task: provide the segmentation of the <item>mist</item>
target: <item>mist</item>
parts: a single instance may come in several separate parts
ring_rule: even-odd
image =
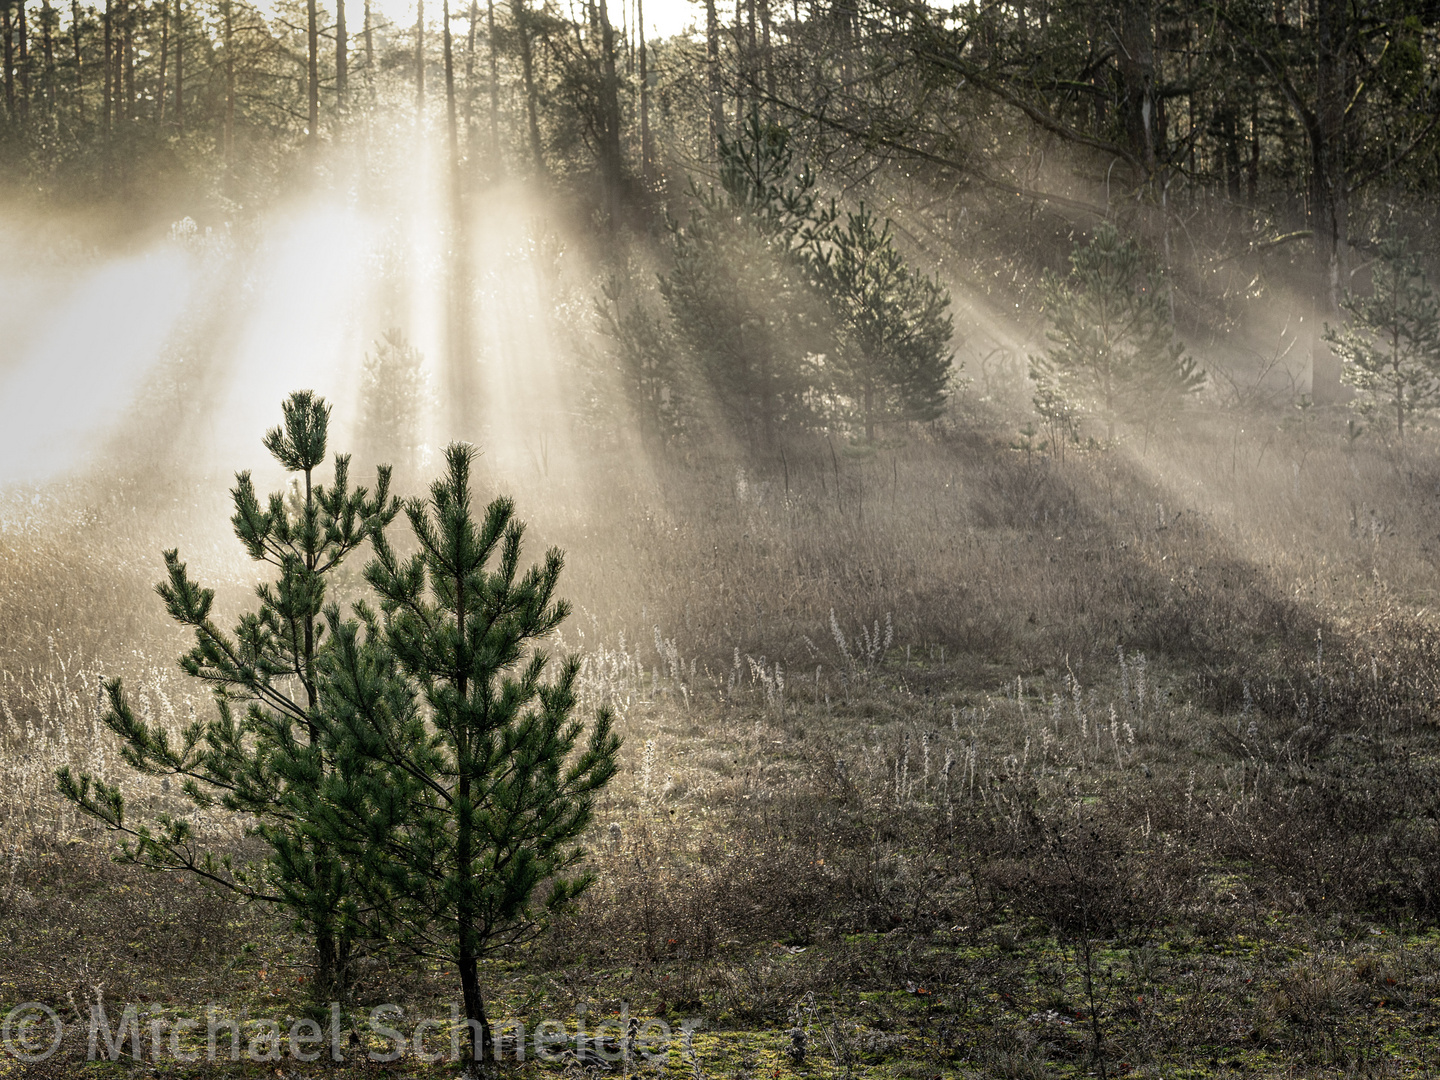
[[[328,1075],[495,1076],[577,1068],[718,1078],[1428,1074],[1440,957],[1437,563],[1440,558],[1440,301],[1435,222],[1437,18],[1421,4],[1359,14],[1343,5],[922,5],[392,4],[8,0],[0,6],[0,934],[0,1070],[55,1077],[127,1056],[190,1076],[248,1062],[306,1077],[321,1045]]]

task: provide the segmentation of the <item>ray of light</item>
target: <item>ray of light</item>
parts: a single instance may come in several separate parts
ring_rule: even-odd
[[[345,443],[358,399],[357,372],[365,346],[363,314],[369,299],[365,254],[370,232],[360,215],[346,207],[323,205],[296,207],[271,222],[252,273],[254,295],[248,301],[243,328],[229,358],[229,379],[214,406],[213,444],[206,451],[218,457],[257,454],[257,433],[275,424],[277,404],[295,389],[310,389],[324,396],[335,409],[334,446]]]
[[[69,289],[50,290],[50,300],[25,314],[31,332],[7,358],[6,369],[0,377],[0,484],[42,482],[78,466],[122,420],[146,374],[157,359],[190,298],[194,283],[189,255],[171,246],[150,253],[112,261],[91,271]]]

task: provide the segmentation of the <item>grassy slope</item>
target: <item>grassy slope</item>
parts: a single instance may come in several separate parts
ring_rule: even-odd
[[[536,531],[570,550],[569,592],[583,609],[565,639],[588,648],[587,698],[620,706],[625,765],[600,810],[592,856],[600,879],[580,911],[529,952],[492,965],[486,976],[496,1015],[540,1019],[631,1015],[705,1019],[693,1047],[706,1076],[955,1075],[1427,1075],[1440,995],[1440,871],[1430,623],[1437,476],[1433,446],[1347,448],[1337,419],[1211,416],[1174,444],[1028,461],[979,420],[867,458],[796,447],[782,464],[692,462],[612,493],[612,517],[561,513],[538,485]],[[72,1020],[63,1059],[85,1057],[83,1010],[96,993],[172,1016],[198,1016],[206,1000],[282,1019],[305,1011],[304,952],[279,923],[211,898],[189,883],[144,876],[106,862],[109,841],[55,812],[48,771],[66,759],[115,772],[116,752],[93,734],[94,658],[132,679],[153,715],[186,716],[188,689],[156,663],[169,638],[141,616],[154,569],[120,549],[85,546],[123,511],[91,503],[87,515],[57,515],[3,539],[5,626],[46,626],[55,648],[17,628],[6,638],[3,731],[11,860],[0,883],[0,1004],[46,1000]],[[455,991],[447,974],[380,959],[365,966],[353,1011],[386,1001],[442,1018]],[[412,1062],[346,1066],[353,1075],[453,1075]],[[319,1071],[290,1061],[227,1067],[236,1076]],[[894,638],[883,654],[861,654],[889,616]],[[809,1033],[804,1063],[786,1053],[797,1020]],[[168,793],[137,781],[131,799],[165,804]],[[666,1061],[677,1075],[695,1070],[678,1047]],[[60,1057],[31,1071],[72,1076]]]

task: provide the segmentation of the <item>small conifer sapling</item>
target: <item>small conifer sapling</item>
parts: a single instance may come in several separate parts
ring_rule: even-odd
[[[141,823],[130,819],[119,784],[60,768],[58,778],[61,794],[123,837],[120,858],[159,871],[186,871],[244,897],[283,904],[316,946],[316,994],[343,991],[350,952],[364,923],[353,874],[314,826],[326,788],[339,771],[370,767],[361,759],[337,760],[326,745],[328,699],[320,670],[327,580],[354,549],[381,532],[399,511],[399,502],[388,495],[390,469],[379,468],[374,492],[348,486],[349,456],[336,455],[331,485],[318,484],[314,475],[325,459],[330,408],[309,391],[292,394],[283,406],[283,425],[266,433],[263,444],[297,481],[293,493],[273,493],[262,506],[249,472],[238,473],[232,493],[234,531],[253,560],[273,566],[276,580],[257,586],[258,609],[243,614],[230,634],[212,620],[213,591],[196,583],[175,549],[163,553],[169,578],[156,587],[171,617],[194,631],[195,646],[179,659],[184,671],[213,690],[218,715],[188,725],[175,746],[165,728],[138,717],[119,679],[108,681],[105,724],[120,737],[124,762],[139,772],[179,778],[184,796],[200,812],[220,808],[249,817],[269,852],[264,865],[244,865],[205,849],[188,816],[166,813]]]
[[[471,513],[469,479],[474,450],[455,444],[446,449],[447,473],[433,484],[429,501],[411,500],[405,508],[419,551],[402,560],[378,532],[366,577],[380,598],[381,613],[359,605],[354,619],[342,620],[338,608],[329,609],[334,645],[323,660],[338,703],[331,740],[337,757],[382,762],[382,771],[351,769],[352,787],[336,784],[324,828],[364,882],[369,906],[387,923],[395,940],[422,956],[445,961],[457,968],[470,1038],[471,1071],[494,1059],[494,1040],[479,982],[479,959],[534,937],[547,914],[569,905],[592,881],[578,866],[583,854],[578,842],[591,819],[594,796],[616,772],[619,741],[603,709],[588,732],[575,716],[578,659],[552,660],[541,646],[570,610],[555,594],[563,559],[553,548],[542,563],[521,571],[522,527],[508,498],[492,500],[478,521]]]

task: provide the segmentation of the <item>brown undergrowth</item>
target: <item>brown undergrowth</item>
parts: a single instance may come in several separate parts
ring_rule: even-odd
[[[1222,416],[1167,445],[1072,452],[1064,465],[1009,450],[1004,434],[981,421],[938,427],[895,447],[789,446],[783,457],[654,465],[645,484],[615,481],[612,513],[587,520],[534,492],[536,540],[569,548],[568,591],[578,606],[562,643],[585,650],[584,704],[614,706],[626,741],[621,772],[600,804],[589,850],[596,887],[527,952],[494,963],[487,974],[501,1014],[532,1018],[575,1011],[704,1017],[709,1033],[673,1066],[714,1075],[1171,1075],[1424,1075],[1440,991],[1440,803],[1430,543],[1440,530],[1429,445],[1354,447],[1308,415],[1241,438]],[[0,534],[8,623],[0,695],[7,875],[0,883],[4,1002],[142,999],[175,1011],[210,994],[245,1007],[305,1011],[305,954],[281,922],[183,883],[108,865],[109,840],[66,815],[50,792],[53,768],[69,762],[119,778],[124,768],[95,718],[101,674],[125,674],[146,717],[178,726],[207,706],[160,657],[179,650],[150,596],[144,537],[107,551],[81,542],[130,511],[74,496]],[[347,1009],[385,1000],[441,1010],[444,973],[376,949]],[[195,568],[240,598],[246,585],[232,556],[194,531]],[[161,783],[130,779],[127,796],[157,809],[179,805]],[[209,821],[214,843],[239,843],[236,822]]]

